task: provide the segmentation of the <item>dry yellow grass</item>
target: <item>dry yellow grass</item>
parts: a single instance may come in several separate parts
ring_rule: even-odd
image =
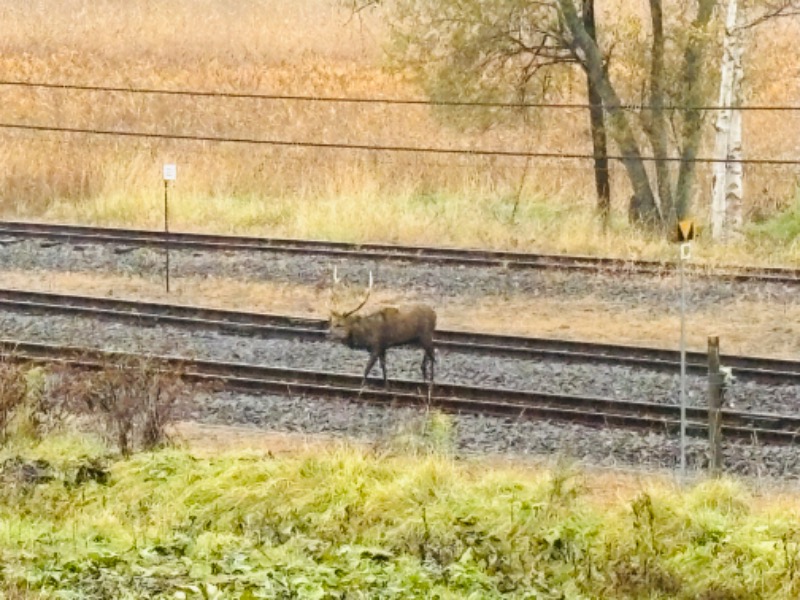
[[[175,161],[179,166],[179,179],[173,193],[173,227],[283,236],[392,241],[631,255],[659,256],[669,252],[666,245],[639,239],[618,221],[610,235],[602,235],[592,217],[592,176],[587,164],[550,160],[500,159],[112,138],[5,130],[0,151],[2,216],[150,227],[161,225],[161,164]],[[395,97],[418,97],[420,93],[405,75],[383,70],[380,46],[385,37],[378,14],[354,21],[331,0],[176,0],[167,4],[148,0],[41,0],[32,4],[7,3],[0,8],[0,79],[265,93]],[[440,125],[427,108],[134,95],[3,87],[4,122],[271,139],[580,152],[588,150],[587,119],[583,112],[543,113],[530,128],[504,127],[466,134]],[[800,95],[800,79],[791,69],[796,26],[789,22],[770,25],[753,37],[747,67],[751,84],[749,103],[788,103]],[[747,113],[746,132],[747,156],[799,156],[800,114]],[[749,209],[779,207],[789,201],[798,177],[795,170],[764,167],[748,171]],[[794,246],[774,257],[774,249],[733,248],[717,252],[716,259],[799,261],[800,251]],[[615,204],[621,216],[628,193],[623,172],[614,166]],[[619,16],[617,0],[599,3],[605,18]],[[563,98],[581,101],[580,77]],[[709,170],[702,169],[704,182],[698,198],[701,216]]]

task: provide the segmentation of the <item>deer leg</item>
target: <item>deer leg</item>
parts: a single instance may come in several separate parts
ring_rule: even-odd
[[[365,370],[362,382],[362,387],[366,382],[366,380],[375,363],[378,358],[378,352],[372,352],[371,354]]]
[[[381,368],[383,373],[383,378],[385,388],[387,386],[388,386],[386,369],[385,360],[385,351],[381,351],[379,355]]]
[[[434,349],[431,347],[424,347],[424,355],[422,365],[422,370],[423,380],[428,380],[428,365],[430,369],[430,381],[433,382],[434,378],[434,372],[435,358]]]

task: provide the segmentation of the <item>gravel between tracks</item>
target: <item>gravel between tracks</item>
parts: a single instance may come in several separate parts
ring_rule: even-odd
[[[159,354],[170,354],[271,365],[360,373],[367,356],[333,343],[245,338],[170,327],[143,328],[76,317],[32,316],[2,312],[2,337],[121,350],[145,350]],[[454,450],[459,454],[499,453],[525,456],[563,454],[596,465],[620,465],[654,468],[674,468],[678,460],[678,443],[676,437],[544,422],[461,415],[454,417]],[[424,410],[303,398],[291,398],[228,393],[218,393],[186,409],[190,418],[210,423],[244,424],[276,430],[327,433],[383,442],[424,423]],[[637,400],[676,402],[677,376],[621,367],[482,357],[440,352],[437,380],[442,381],[587,394]],[[800,447],[760,447],[752,444],[728,443],[725,450],[727,470],[744,475],[800,477]],[[757,386],[748,382],[732,390],[739,409],[748,404],[760,412],[797,410],[799,386]],[[390,351],[387,361],[391,376],[405,378],[419,378],[419,351],[397,349]],[[706,442],[702,440],[689,441],[689,466],[700,467],[705,463]],[[689,401],[701,404],[706,384],[702,377],[689,377]]]
[[[379,283],[386,282],[423,300],[440,302],[448,298],[474,298],[497,294],[570,299],[592,298],[617,304],[619,308],[651,306],[669,314],[677,311],[679,292],[675,276],[651,277],[536,270],[510,271],[494,268],[472,268],[336,259],[311,259],[298,255],[234,252],[172,251],[173,276],[232,276],[250,280],[312,285],[327,281],[335,263],[345,281],[361,285],[371,269]],[[326,343],[311,344],[279,340],[265,341],[165,328],[139,329],[113,323],[97,323],[77,318],[53,317],[26,317],[9,313],[2,316],[3,337],[129,350],[144,348],[157,353],[176,353],[222,359],[360,373],[367,355]],[[454,449],[458,454],[567,455],[595,465],[619,465],[652,468],[674,468],[678,462],[678,441],[676,437],[535,421],[518,421],[462,415],[454,418]],[[220,393],[188,410],[193,417],[204,422],[251,425],[281,431],[323,432],[382,442],[424,422],[424,412],[419,409],[361,405],[327,400]],[[440,353],[436,379],[444,381],[674,403],[679,395],[677,377],[625,368],[488,358]],[[80,244],[52,245],[38,241],[1,238],[0,269],[102,272],[140,276],[159,276],[163,268],[163,253],[155,250]],[[731,300],[775,301],[785,305],[800,302],[800,297],[791,287],[779,284],[744,284],[694,278],[689,287],[688,302],[697,311]],[[744,475],[800,477],[800,449],[728,443],[724,449],[727,471]],[[751,382],[738,382],[728,395],[737,408],[769,412],[796,412],[800,401],[797,386],[759,386]],[[387,359],[391,377],[418,378],[418,353],[393,349]],[[689,440],[688,466],[700,467],[705,463],[706,443],[702,440]],[[703,403],[706,385],[703,377],[689,377],[688,398],[691,404]]]
[[[325,341],[316,342],[282,339],[265,339],[226,335],[211,331],[194,331],[172,326],[145,327],[73,316],[45,316],[0,312],[3,337],[61,344],[85,346],[121,351],[135,350],[153,353],[281,367],[361,374],[368,358],[366,353],[352,350],[341,344]],[[436,379],[440,382],[517,390],[593,396],[613,399],[678,404],[680,380],[678,374],[656,372],[624,366],[550,360],[531,360],[474,355],[437,350]],[[728,390],[727,401],[739,410],[795,414],[800,408],[800,385],[761,385],[754,382],[737,382]],[[422,351],[409,348],[396,348],[387,352],[387,368],[390,377],[401,379],[419,379]],[[687,401],[689,405],[704,406],[707,392],[706,377],[689,375],[687,379]],[[380,368],[376,364],[371,375],[379,378]]]
[[[338,259],[258,252],[220,252],[173,250],[170,255],[173,276],[229,276],[258,281],[313,285],[330,280],[332,267],[337,264],[344,281],[363,286],[371,269],[378,284],[400,289],[420,299],[437,302],[449,298],[470,298],[496,294],[523,295],[534,301],[537,296],[570,299],[592,298],[617,304],[622,309],[650,305],[667,314],[678,312],[679,292],[676,275],[652,276],[537,270],[510,270],[442,265]],[[64,244],[5,237],[0,240],[0,269],[44,269],[60,271],[106,272],[147,277],[160,276],[163,270],[164,253],[154,249],[82,244]],[[774,301],[785,305],[800,302],[793,286],[771,283],[739,283],[693,277],[688,289],[687,302],[698,311],[732,300]]]
[[[291,398],[230,393],[218,393],[187,410],[183,417],[209,424],[244,425],[282,432],[301,432],[307,434],[324,434],[373,443],[380,448],[413,448],[429,443],[452,452],[459,457],[498,455],[519,458],[562,457],[592,466],[646,469],[676,469],[680,464],[679,443],[677,436],[588,427],[541,421],[516,420],[468,415],[453,415],[451,436],[447,439],[424,433],[430,430],[430,419],[423,408],[392,407],[301,397]],[[764,446],[729,441],[723,445],[725,472],[748,477],[772,477],[791,480],[800,479],[800,447]],[[704,440],[689,438],[687,445],[687,466],[690,471],[707,467],[707,444]]]

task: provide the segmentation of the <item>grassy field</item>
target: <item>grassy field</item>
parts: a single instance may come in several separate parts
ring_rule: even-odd
[[[121,461],[92,439],[61,435],[39,444],[13,444],[0,451],[0,560],[0,591],[7,598],[566,598],[678,598],[727,599],[796,597],[800,591],[798,504],[785,496],[754,497],[743,485],[727,480],[702,482],[683,489],[664,478],[643,479],[580,471],[569,466],[529,467],[454,461],[448,457],[446,442],[415,453],[371,450],[338,444],[277,454],[260,450],[161,450]],[[21,465],[35,465],[43,477],[34,482],[21,476]],[[87,464],[94,469],[90,478],[77,475]]]
[[[592,175],[586,164],[567,161],[486,158],[167,141],[4,130],[0,151],[2,216],[117,225],[160,227],[162,199],[161,164],[177,161],[180,177],[172,194],[174,228],[298,237],[477,246],[640,256],[667,256],[668,245],[643,238],[624,224],[624,205],[629,194],[620,166],[613,167],[615,218],[610,234],[602,233],[593,217]],[[246,0],[233,4],[219,0],[179,0],[166,4],[143,0],[121,3],[115,0],[41,0],[29,6],[8,3],[0,9],[0,79],[197,90],[380,97],[420,97],[420,92],[404,73],[384,69],[381,47],[385,37],[378,13],[352,19],[331,0]],[[588,151],[587,118],[582,112],[537,112],[526,127],[510,126],[467,132],[445,127],[428,108],[98,93],[3,86],[3,122],[285,140],[583,152]],[[752,167],[747,172],[748,213],[763,223],[735,248],[705,249],[706,261],[795,262],[800,256],[795,236],[800,218],[792,211],[772,222],[769,217],[797,202],[798,170],[787,167]],[[791,103],[800,90],[792,63],[796,24],[787,21],[770,24],[752,35],[747,62],[749,103]],[[746,157],[798,157],[799,113],[746,113]],[[703,221],[710,173],[702,168],[696,215]],[[582,84],[578,73],[562,99],[581,101]],[[601,19],[616,18],[619,5],[603,1]]]

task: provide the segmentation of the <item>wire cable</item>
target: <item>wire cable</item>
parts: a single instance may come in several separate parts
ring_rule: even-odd
[[[65,90],[161,95],[215,98],[246,99],[274,101],[292,101],[316,103],[341,103],[364,104],[407,105],[448,107],[471,107],[517,109],[530,108],[553,109],[587,109],[598,106],[586,103],[524,102],[461,101],[390,98],[305,95],[295,95],[168,89],[158,88],[143,88],[39,82],[10,80],[0,80],[0,85],[22,87]],[[675,105],[668,105],[660,108],[667,111],[682,111],[686,110],[713,111],[737,110],[744,111],[800,111],[800,105],[754,105],[737,107],[714,105],[684,106]],[[641,104],[621,104],[619,108],[625,110],[656,110],[652,106]]]
[[[228,143],[304,148],[417,153],[507,157],[516,158],[544,158],[568,160],[595,160],[594,154],[517,151],[486,149],[445,148],[371,144],[358,144],[267,139],[240,137],[227,137],[193,134],[172,134],[153,132],[111,130],[8,123],[0,122],[0,129],[123,137],[171,140]],[[680,157],[668,157],[660,158],[641,156],[641,160],[651,162],[736,163],[746,165],[800,165],[800,159],[740,159],[732,160],[701,157],[688,159]],[[624,161],[637,158],[617,155],[607,155],[608,160]]]

